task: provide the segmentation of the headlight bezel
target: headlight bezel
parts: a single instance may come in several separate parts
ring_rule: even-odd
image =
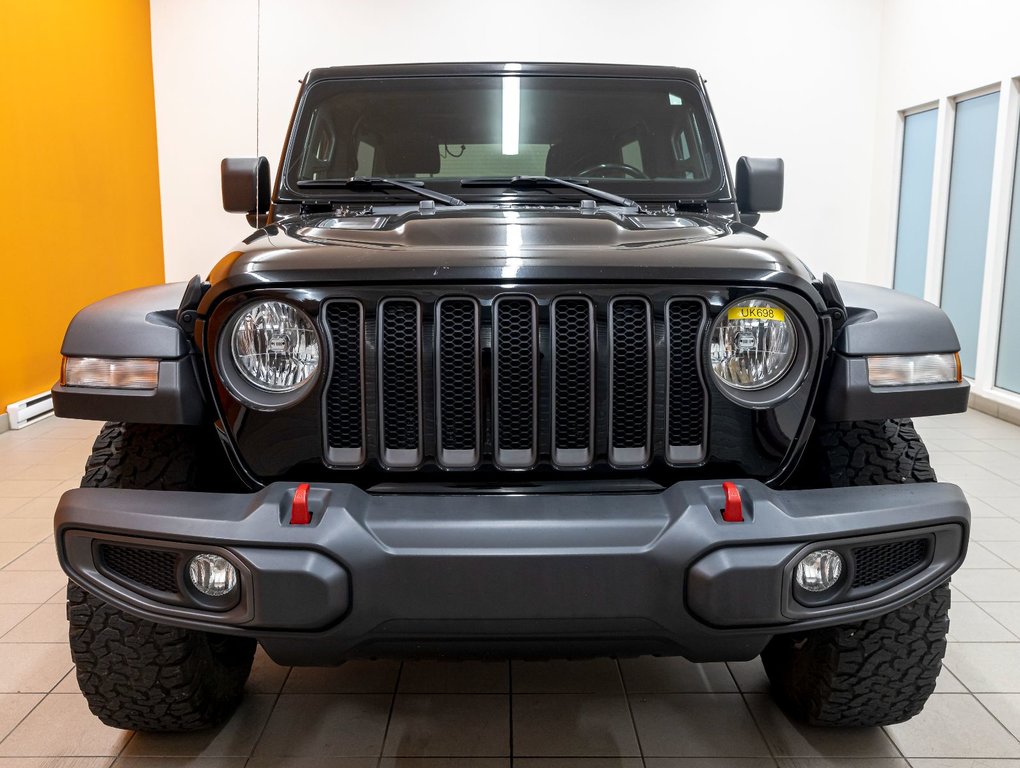
[[[216,343],[217,353],[217,370],[221,380],[232,396],[248,407],[261,411],[276,411],[296,405],[305,399],[321,380],[326,361],[327,349],[323,333],[316,317],[298,302],[279,296],[265,296],[246,301],[235,307],[220,328]],[[268,389],[256,382],[247,372],[242,370],[234,355],[234,342],[238,326],[242,320],[254,307],[268,303],[277,303],[286,305],[300,314],[307,323],[309,328],[315,335],[318,346],[318,360],[312,374],[303,382],[289,389]]]
[[[798,391],[808,372],[812,356],[811,343],[813,336],[808,331],[798,311],[794,309],[791,302],[784,299],[778,299],[767,293],[755,292],[734,298],[721,306],[709,324],[709,334],[704,347],[705,365],[707,376],[716,390],[738,405],[755,409],[767,409],[791,397]],[[712,344],[721,323],[726,321],[729,310],[754,301],[761,301],[781,309],[784,313],[786,322],[791,324],[793,331],[793,358],[783,373],[773,381],[756,388],[744,388],[733,385],[721,378],[715,371],[712,361]]]

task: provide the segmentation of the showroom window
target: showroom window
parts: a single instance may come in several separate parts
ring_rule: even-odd
[[[1013,165],[1013,178],[1003,294],[995,385],[1020,395],[1020,344],[1007,342],[1008,335],[1015,335],[1015,324],[1008,321],[1020,317],[1020,172],[1020,142],[1017,143]]]
[[[924,296],[936,141],[938,110],[934,108],[904,115],[901,171],[895,253],[894,288],[920,297]]]
[[[941,305],[953,321],[961,343],[961,357],[964,374],[972,379],[975,375],[979,327],[989,220],[999,94],[995,92],[957,102],[952,151],[941,296]]]

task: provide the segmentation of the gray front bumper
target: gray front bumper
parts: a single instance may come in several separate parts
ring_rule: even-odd
[[[719,482],[681,482],[658,494],[377,495],[346,484],[313,484],[311,525],[290,525],[294,484],[276,483],[255,494],[189,493],[83,488],[64,493],[55,515],[56,541],[62,567],[74,581],[124,610],[158,622],[257,638],[274,658],[287,664],[325,664],[360,655],[586,655],[612,653],[675,653],[698,661],[751,658],[778,632],[861,620],[907,603],[945,580],[964,560],[970,512],[961,490],[947,483],[775,492],[757,481],[739,481],[746,521],[732,524],[722,521],[723,491]],[[859,541],[870,543],[902,539],[905,533],[931,537],[930,557],[924,567],[868,597],[834,605],[806,607],[793,598],[792,569],[807,547]],[[99,540],[174,549],[183,553],[214,550],[234,561],[241,575],[240,599],[231,607],[209,610],[185,599],[169,600],[106,575],[94,554]]]

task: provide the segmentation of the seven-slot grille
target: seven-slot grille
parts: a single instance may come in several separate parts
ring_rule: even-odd
[[[327,300],[322,314],[332,356],[325,402],[327,462],[335,467],[356,467],[373,458],[388,469],[411,469],[431,459],[446,469],[472,469],[488,464],[500,469],[529,469],[545,462],[562,469],[583,469],[602,461],[620,469],[646,467],[659,453],[673,465],[695,465],[705,458],[707,399],[698,361],[705,324],[705,306],[699,298],[677,297],[656,306],[645,296],[622,295],[599,300],[579,295],[559,296],[547,301],[533,295],[504,294],[487,302],[471,296],[449,296],[430,303],[399,295],[376,301],[350,298]]]

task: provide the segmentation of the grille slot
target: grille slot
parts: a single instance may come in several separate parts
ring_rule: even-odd
[[[359,301],[331,301],[325,307],[325,319],[332,345],[332,362],[330,383],[326,395],[326,406],[330,415],[327,430],[327,460],[334,465],[360,466],[365,460],[364,377],[364,311]]]
[[[856,588],[869,587],[897,576],[903,575],[923,564],[927,561],[930,543],[926,537],[908,540],[867,546],[856,548],[852,551],[854,566],[854,577],[851,587]]]
[[[493,305],[494,438],[496,463],[503,468],[518,469],[532,467],[537,460],[538,338],[536,304],[530,297],[507,296],[498,298]]]
[[[422,462],[421,344],[421,307],[415,299],[386,299],[379,303],[379,384],[382,461],[391,468],[414,468]]]
[[[161,592],[179,593],[177,574],[180,555],[175,552],[103,543],[99,545],[99,553],[102,563],[109,572],[122,578]]]
[[[610,386],[610,421],[609,450],[611,464],[622,467],[639,467],[647,464],[651,456],[652,342],[652,326],[650,306],[644,298],[614,298],[609,305]]]
[[[595,364],[595,322],[594,307],[590,299],[579,297],[555,299],[551,310],[553,461],[560,467],[585,467],[594,459]]]
[[[673,299],[666,304],[666,325],[668,356],[667,367],[666,424],[666,458],[671,464],[699,463],[705,457],[706,396],[700,381],[698,366],[698,356],[700,337],[705,315],[704,305],[697,300]]]
[[[438,457],[441,464],[451,468],[469,468],[477,465],[480,458],[480,362],[479,305],[474,299],[448,298],[438,301],[436,312],[436,374],[438,429]]]

